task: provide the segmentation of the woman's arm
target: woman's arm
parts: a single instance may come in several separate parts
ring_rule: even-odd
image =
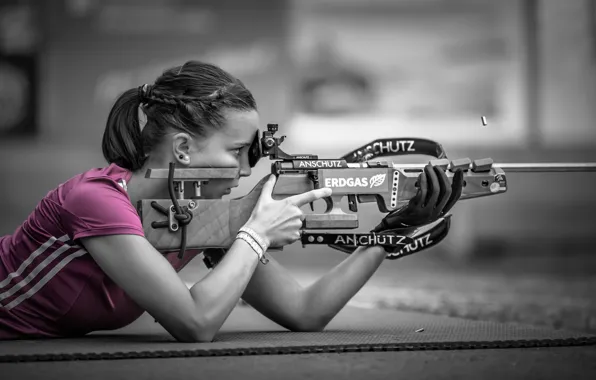
[[[359,247],[341,263],[317,281],[306,288],[301,287],[283,268],[272,260],[270,265],[257,269],[243,296],[246,301],[266,316],[286,328],[297,331],[317,331],[323,329],[372,276],[386,257],[386,251],[381,247]],[[409,225],[422,225],[432,222],[449,211],[460,198],[463,185],[463,175],[461,171],[456,171],[451,184],[443,169],[428,164],[419,178],[419,186],[417,194],[406,208],[390,215],[389,224],[384,220],[380,227],[389,228],[393,225],[398,226],[402,223]]]
[[[383,248],[378,247],[360,247],[350,255],[342,262],[321,278],[306,289],[304,305],[307,311],[307,316],[317,322],[315,326],[322,330],[328,324],[347,303],[366,283],[373,275],[384,261],[387,254]],[[310,315],[309,310],[316,310],[316,315]]]
[[[245,241],[238,239],[233,243],[226,256],[215,269],[189,289],[166,259],[144,238],[136,235],[113,235],[80,239],[82,243],[104,272],[132,298],[136,303],[150,314],[176,339],[183,342],[200,342],[211,341],[239,300],[258,263],[258,255]]]
[[[242,297],[245,301],[265,316],[282,326],[293,331],[321,331],[374,274],[385,258],[386,252],[380,247],[359,247],[356,251],[318,280],[306,288],[300,285],[291,275],[288,271],[273,259],[266,265],[257,267]]]
[[[140,306],[155,318],[172,336],[181,341],[211,341],[238,302],[257,266],[260,257],[247,242],[237,238],[217,267],[189,290],[167,260],[143,237],[123,234],[79,239],[104,272],[130,296]],[[297,241],[300,237],[299,230],[302,226],[300,206],[331,195],[330,189],[316,189],[278,201],[270,197],[277,177],[272,174],[264,184],[258,201],[245,227],[249,227],[263,242],[261,249],[266,250],[269,244],[283,246]],[[109,220],[118,214],[96,215],[98,210],[108,209],[108,201],[103,209],[96,206],[92,208],[81,206],[92,192],[80,191],[70,197],[71,209],[76,209],[80,214],[91,209],[95,215],[87,216],[87,220]]]

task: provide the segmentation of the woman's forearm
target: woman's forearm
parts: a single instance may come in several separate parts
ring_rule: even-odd
[[[382,247],[359,247],[355,252],[314,283],[305,289],[304,302],[305,317],[321,329],[328,324],[356,293],[361,289],[377,270],[387,255]]]
[[[237,304],[254,272],[259,261],[259,257],[249,244],[241,239],[236,239],[221,261],[200,281],[191,287],[190,291],[199,311],[203,317],[205,333],[209,336],[214,336]]]

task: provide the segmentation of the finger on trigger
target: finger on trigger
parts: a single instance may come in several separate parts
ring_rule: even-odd
[[[308,192],[296,195],[288,199],[290,202],[298,207],[302,206],[315,201],[322,198],[330,196],[332,194],[332,190],[329,188],[322,188],[318,189],[315,189]]]

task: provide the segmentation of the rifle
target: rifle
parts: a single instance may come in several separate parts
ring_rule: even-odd
[[[457,169],[463,169],[465,181],[460,201],[506,193],[508,184],[505,170],[511,172],[596,171],[596,163],[512,163],[495,164],[491,158],[472,160],[468,158],[449,160],[441,144],[431,140],[417,138],[377,139],[337,159],[320,159],[317,155],[307,154],[289,155],[279,148],[286,136],[276,137],[278,124],[268,124],[260,139],[257,133],[249,151],[250,164],[253,168],[262,157],[273,159],[270,172],[278,177],[271,197],[281,199],[321,187],[330,187],[333,191],[332,196],[325,198],[326,210],[322,213],[315,213],[311,203],[311,213],[305,214],[304,227],[301,239],[302,245],[321,244],[333,247],[343,244],[358,246],[380,245],[403,248],[414,241],[407,236],[375,233],[350,233],[345,231],[359,228],[358,203],[376,202],[380,213],[388,213],[406,205],[417,193],[417,179],[424,169],[425,164],[400,164],[384,161],[369,161],[377,157],[420,154],[432,157],[431,163],[442,168],[450,180]],[[139,201],[138,208],[146,238],[158,251],[172,251],[180,249],[180,258],[186,249],[230,248],[238,231],[248,220],[259,198],[266,177],[260,180],[247,195],[232,199],[205,199],[201,197],[201,186],[213,179],[233,179],[238,177],[239,168],[203,168],[181,169],[170,163],[169,169],[148,169],[146,178],[168,181],[170,199],[147,199]],[[189,199],[185,199],[185,185],[191,182],[195,194]],[[347,196],[349,212],[343,210],[340,203]],[[278,250],[282,247],[269,247]]]

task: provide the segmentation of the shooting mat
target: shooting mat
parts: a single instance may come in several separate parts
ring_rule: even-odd
[[[251,308],[244,306],[235,309],[212,343],[178,343],[159,325],[146,314],[133,324],[125,328],[110,332],[95,333],[83,338],[0,342],[0,362],[107,360],[118,359],[196,357],[299,354],[303,353],[448,350],[575,346],[596,345],[596,336],[572,331],[555,330],[524,325],[479,321],[417,313],[383,310],[373,310],[348,307],[342,310],[323,332],[290,332],[273,323]]]
[[[322,333],[295,333],[287,331],[267,319],[250,307],[240,306],[233,311],[213,343],[189,344],[176,343],[148,314],[126,328],[111,332],[96,333],[80,339],[0,342],[0,380],[49,379],[128,380],[132,378],[151,379],[191,378],[260,380],[265,379],[296,379],[341,378],[373,380],[402,377],[443,379],[564,379],[596,379],[596,336],[574,332],[521,325],[469,320],[417,313],[345,307]]]

